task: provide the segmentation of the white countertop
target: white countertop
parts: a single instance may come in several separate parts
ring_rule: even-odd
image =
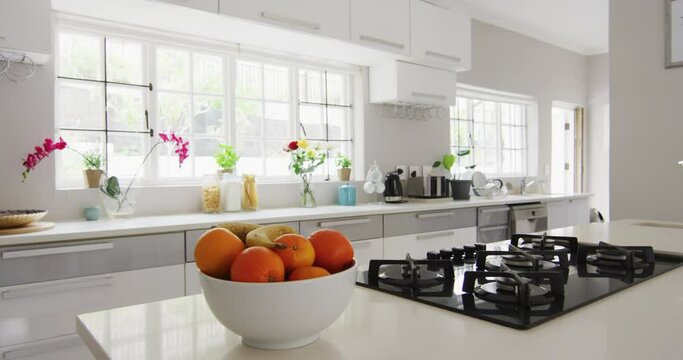
[[[348,307],[339,319],[323,332],[320,339],[309,346],[285,351],[266,351],[253,349],[241,344],[240,337],[221,326],[208,309],[202,295],[193,296],[81,315],[78,320],[78,332],[99,359],[406,359],[437,358],[526,359],[612,359],[617,360],[682,359],[683,353],[680,331],[683,321],[683,268],[672,271],[528,330],[521,331],[432,307],[358,286]],[[633,220],[608,224],[593,224],[555,232],[582,234],[581,242],[604,240],[616,244],[643,244],[640,237],[645,235],[656,250],[662,245],[669,250],[683,253],[683,229],[670,229],[636,226]],[[679,240],[677,247],[672,238],[675,232]]]
[[[0,236],[0,246],[18,245],[88,239],[161,233],[199,229],[204,229],[217,224],[227,222],[247,222],[268,223],[357,216],[439,210],[520,203],[585,198],[592,194],[552,195],[530,194],[528,195],[513,195],[497,198],[473,197],[469,200],[455,201],[449,199],[425,201],[417,201],[401,204],[372,203],[353,206],[321,206],[314,208],[289,208],[269,209],[247,212],[212,214],[194,213],[188,214],[134,217],[127,219],[103,219],[96,221],[87,221],[83,220],[63,222],[58,222],[53,229],[41,232],[25,234]]]

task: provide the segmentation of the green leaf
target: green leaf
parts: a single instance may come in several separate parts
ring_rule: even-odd
[[[457,153],[457,156],[463,156],[468,155],[470,154],[470,150],[462,150]]]
[[[117,198],[117,196],[121,194],[119,182],[117,177],[116,176],[112,176],[112,177],[107,178],[104,185],[100,186],[100,190],[105,194],[111,198]]]
[[[441,166],[441,162],[439,161],[435,161],[432,166],[434,168],[439,168],[437,167]]]
[[[456,158],[456,156],[452,154],[447,154],[445,155],[444,155],[442,160],[444,168],[449,171],[455,162]]]

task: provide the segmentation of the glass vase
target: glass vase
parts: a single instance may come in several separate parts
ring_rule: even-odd
[[[312,186],[312,181],[313,173],[306,173],[301,175],[302,180],[300,194],[300,205],[303,207],[316,207],[316,202],[313,191]]]
[[[136,210],[136,206],[134,192],[130,191],[125,197],[122,193],[115,197],[111,197],[105,194],[101,193],[103,206],[108,214],[109,218],[113,219],[122,218],[128,218],[133,216]]]

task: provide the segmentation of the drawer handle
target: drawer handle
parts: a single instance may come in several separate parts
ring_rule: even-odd
[[[505,212],[509,212],[509,208],[495,208],[491,209],[481,209],[480,212],[483,213],[488,213]]]
[[[311,29],[319,31],[321,27],[320,24],[315,23],[295,18],[274,14],[265,12],[261,12],[260,16],[265,19],[267,19],[289,24],[297,26]]]
[[[372,245],[372,240],[365,240],[363,241],[352,241],[351,244],[355,247],[367,247]]]
[[[354,225],[367,224],[371,222],[371,218],[364,218],[362,219],[357,219],[347,220],[337,221],[321,222],[319,223],[319,227],[324,227],[343,226]]]
[[[360,35],[359,38],[363,41],[371,42],[391,47],[399,49],[404,49],[405,45],[403,44],[387,40],[366,35]]]
[[[504,226],[499,226],[489,227],[479,228],[479,232],[485,232],[501,230],[507,230],[508,228],[508,226],[502,225]]]
[[[2,259],[21,258],[49,255],[65,254],[86,252],[113,249],[113,243],[110,242],[104,243],[81,245],[47,248],[27,250],[8,251],[2,253]]]
[[[433,94],[429,93],[417,92],[412,92],[412,95],[416,97],[432,98],[434,99],[443,100],[447,100],[447,96],[443,95]]]
[[[452,61],[458,63],[459,63],[463,60],[459,57],[455,56],[441,53],[433,51],[427,51],[426,50],[425,55],[433,57],[447,60]]]
[[[2,40],[6,39],[6,36],[0,35],[0,39],[4,39]]]
[[[435,218],[442,217],[446,217],[454,215],[454,212],[450,211],[446,212],[438,212],[434,213],[418,214],[415,216],[419,219]]]
[[[78,334],[71,334],[69,335],[59,336],[43,340],[41,340],[21,345],[17,349],[5,351],[1,354],[3,359],[7,360],[12,359],[17,359],[46,353],[61,349],[79,346],[84,344]]]
[[[114,282],[114,275],[105,275],[103,276],[98,276],[85,278],[69,279],[53,281],[42,283],[25,285],[0,292],[0,298],[5,299],[12,299],[65,291],[71,291],[81,289],[98,287],[111,286]]]
[[[420,240],[436,238],[440,237],[451,236],[455,235],[455,231],[444,231],[446,232],[442,232],[430,234],[420,235],[416,235],[416,240]]]

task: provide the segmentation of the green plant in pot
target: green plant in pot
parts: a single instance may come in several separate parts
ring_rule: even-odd
[[[351,167],[352,163],[349,158],[342,154],[338,154],[336,162],[338,169],[338,176],[340,181],[349,181],[350,179]]]
[[[102,168],[103,164],[102,156],[97,152],[91,151],[83,154],[82,153],[84,170],[83,171],[85,183],[89,188],[99,188],[101,178],[103,174]]]
[[[224,144],[219,144],[220,150],[214,154],[214,158],[217,164],[221,169],[223,173],[231,173],[233,172],[240,157],[232,146]]]
[[[459,176],[454,176],[451,170],[458,157],[466,156],[470,154],[470,150],[462,150],[454,154],[445,154],[441,160],[438,160],[433,163],[433,169],[444,169],[448,176],[453,177],[450,181],[451,187],[451,194],[454,200],[468,200],[470,197],[471,180],[462,180],[457,177]],[[477,165],[471,165],[464,167],[467,169],[472,169]]]

